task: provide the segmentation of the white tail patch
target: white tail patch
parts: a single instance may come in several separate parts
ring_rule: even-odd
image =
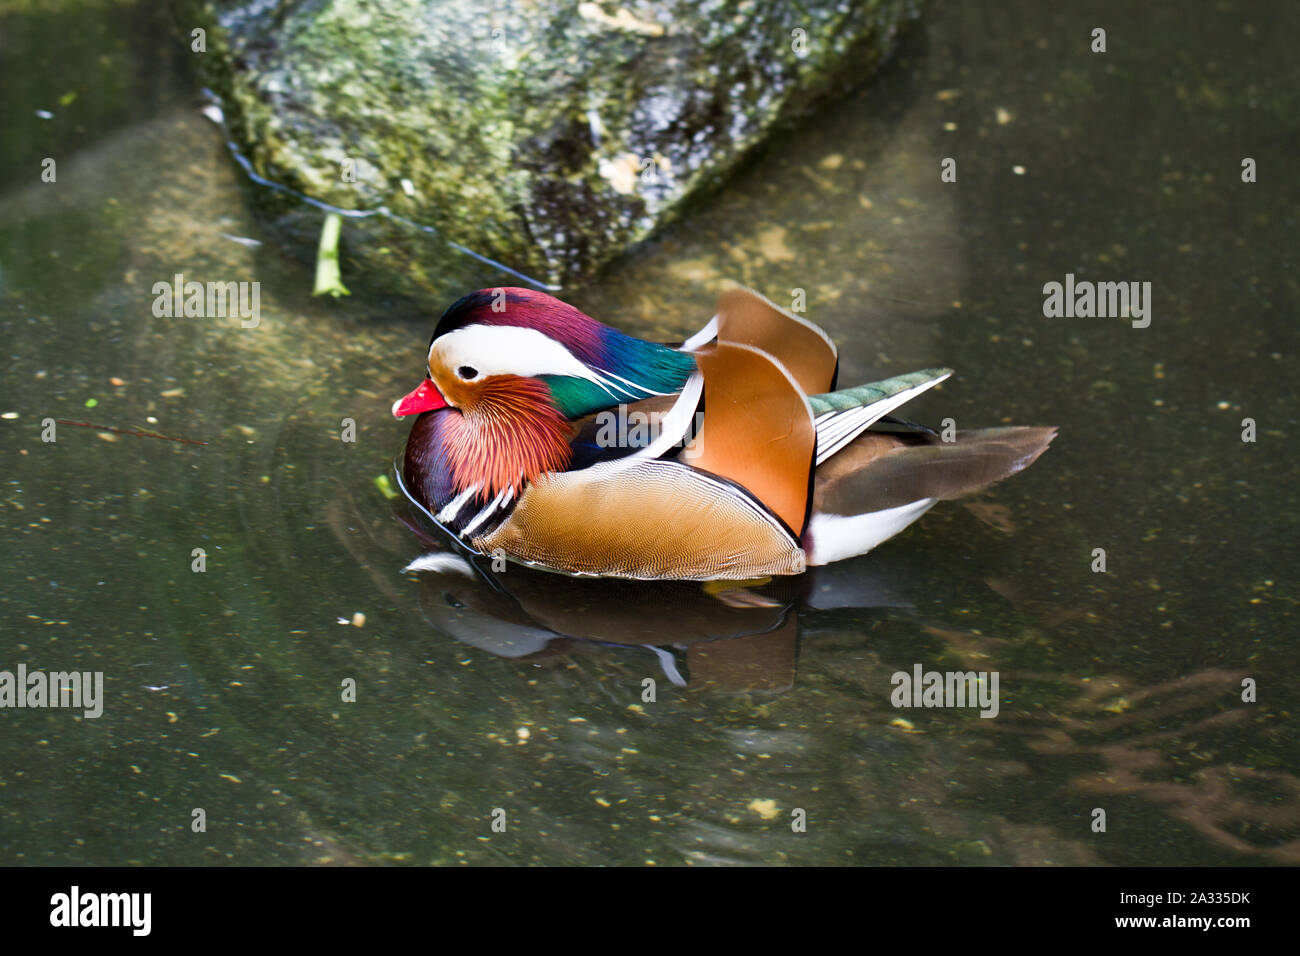
[[[804,537],[812,543],[807,562],[810,566],[827,564],[866,553],[901,531],[916,520],[935,504],[936,499],[926,498],[885,510],[850,516],[813,513]]]

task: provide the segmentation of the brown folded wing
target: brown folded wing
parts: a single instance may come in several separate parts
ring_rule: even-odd
[[[498,548],[522,560],[575,574],[611,575],[645,579],[736,579],[803,572],[805,565],[804,553],[781,523],[737,488],[675,461],[638,460],[607,464],[554,475],[528,487],[508,521],[472,543],[486,554]]]

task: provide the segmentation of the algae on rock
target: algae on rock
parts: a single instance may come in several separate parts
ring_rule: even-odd
[[[457,243],[539,280],[560,285],[588,275],[716,184],[764,137],[834,91],[856,85],[869,75],[916,4],[910,0],[848,0],[800,3],[794,0],[637,0],[624,5],[523,0],[176,0],[182,29],[206,28],[208,80],[221,96],[233,135],[260,175],[343,209],[386,208],[398,217],[437,228],[436,236],[384,215],[350,221],[343,240],[349,262],[382,287],[439,301],[506,277],[456,249]],[[319,235],[321,212],[270,190],[257,190],[259,204],[289,246],[308,259]]]

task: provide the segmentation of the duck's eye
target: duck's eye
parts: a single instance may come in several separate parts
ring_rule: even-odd
[[[463,379],[468,380],[472,380],[479,374],[477,369],[469,366],[460,366],[457,371],[458,375]]]

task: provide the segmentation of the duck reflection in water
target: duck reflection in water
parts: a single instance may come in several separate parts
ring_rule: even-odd
[[[906,576],[895,563],[864,559],[815,568],[802,575],[743,581],[702,582],[580,578],[499,561],[461,549],[450,536],[429,528],[421,515],[399,503],[403,521],[420,539],[426,551],[409,563],[405,570],[420,573],[422,613],[438,631],[497,656],[540,663],[579,642],[653,656],[655,669],[673,684],[727,692],[782,692],[794,686],[799,652],[801,616],[838,609],[911,606],[902,589]]]

